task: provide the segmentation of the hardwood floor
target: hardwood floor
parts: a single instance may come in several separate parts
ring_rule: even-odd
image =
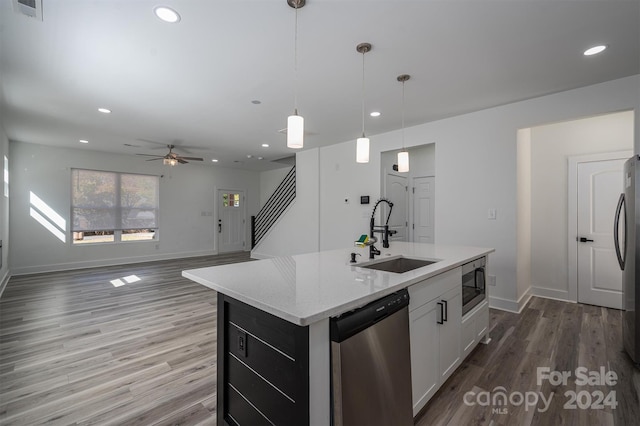
[[[181,277],[181,270],[249,260],[248,253],[234,254],[16,277],[11,278],[0,300],[0,425],[137,424],[216,424],[216,292]],[[126,284],[116,287],[110,282],[117,279]],[[135,275],[141,280],[127,284]]]
[[[83,425],[96,424],[133,425],[216,424],[216,292],[181,277],[181,270],[249,260],[246,253],[236,254],[26,276],[12,277],[0,301],[0,425]],[[520,315],[491,309],[491,344],[479,346],[436,394],[417,421],[417,425],[602,425],[630,425],[640,423],[640,373],[622,350],[620,311],[537,298],[533,298]],[[535,407],[514,404],[500,405],[479,405],[477,396],[486,390],[493,397],[500,392],[500,385],[506,394],[540,392],[546,399],[554,391],[548,410],[540,412],[542,401]],[[568,390],[608,393],[612,390],[616,392],[617,407],[600,410],[562,408],[568,400],[564,393]],[[581,366],[596,372],[601,366],[616,373],[618,378],[616,386],[577,386],[574,371]],[[546,379],[538,386],[536,372],[537,367],[549,367],[550,371],[571,371],[567,385],[552,385]],[[110,280],[132,281],[133,274],[141,280],[115,287]],[[464,404],[465,394],[475,406]]]
[[[491,309],[491,341],[489,345],[480,345],[434,396],[416,422],[417,426],[446,425],[516,425],[520,426],[575,425],[640,425],[640,370],[632,365],[630,358],[622,351],[621,311],[534,297],[520,315]],[[576,385],[576,369],[583,366],[589,371],[600,371],[601,366],[617,375],[617,382],[614,386],[601,385]],[[571,372],[565,385],[543,379],[539,385],[537,370],[548,366],[549,372]],[[613,409],[603,400],[604,409],[591,409],[589,402],[596,403],[597,390],[605,396],[614,390],[617,407]],[[514,399],[502,406],[499,397],[493,405],[493,397],[501,393]],[[580,399],[574,403],[564,394],[569,391],[580,393]],[[519,394],[532,399],[529,408],[520,403]],[[554,392],[546,411],[542,396],[547,401]],[[534,406],[534,393],[538,393],[538,404]],[[467,401],[475,405],[465,404],[465,393]],[[490,400],[483,399],[488,395],[492,396]]]

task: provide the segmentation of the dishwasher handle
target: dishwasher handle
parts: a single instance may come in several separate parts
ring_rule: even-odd
[[[362,307],[330,319],[330,337],[332,341],[339,343],[367,328],[374,325],[404,308],[407,308],[409,303],[409,292],[405,289],[368,304]]]

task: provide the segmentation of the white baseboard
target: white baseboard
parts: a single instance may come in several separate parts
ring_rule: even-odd
[[[530,287],[524,293],[517,301],[495,297],[489,296],[489,304],[490,308],[502,310],[520,314],[532,296]]]
[[[80,269],[129,264],[156,261],[214,255],[218,254],[217,250],[207,250],[205,251],[183,252],[143,256],[139,256],[123,258],[103,259],[90,261],[43,265],[19,268],[12,270],[12,276],[62,271]]]
[[[252,259],[256,259],[258,260],[274,258],[275,256],[270,255],[263,253],[252,251],[250,256]]]
[[[9,270],[7,270],[4,276],[0,282],[0,299],[8,283],[10,278],[11,278],[11,274]]]
[[[548,289],[550,288],[536,287],[532,286],[531,289],[532,295],[540,297],[562,301],[575,303],[577,301],[569,299],[569,294],[567,290]]]

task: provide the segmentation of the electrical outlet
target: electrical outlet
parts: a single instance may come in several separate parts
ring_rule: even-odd
[[[238,341],[238,352],[244,356],[245,358],[247,355],[247,333],[239,333],[237,343]]]
[[[495,209],[489,209],[487,215],[488,220],[496,220],[497,216],[497,210]]]
[[[491,286],[495,286],[496,284],[496,276],[494,275],[488,275],[487,277],[488,285]]]

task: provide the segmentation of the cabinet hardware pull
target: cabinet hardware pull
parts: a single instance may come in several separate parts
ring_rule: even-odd
[[[437,302],[437,303],[440,307],[440,316],[441,320],[438,320],[437,318],[437,323],[440,324],[444,324],[444,304],[440,302]]]
[[[448,317],[448,305],[446,300],[442,300],[442,302],[444,305],[444,311],[443,322],[446,322]]]

